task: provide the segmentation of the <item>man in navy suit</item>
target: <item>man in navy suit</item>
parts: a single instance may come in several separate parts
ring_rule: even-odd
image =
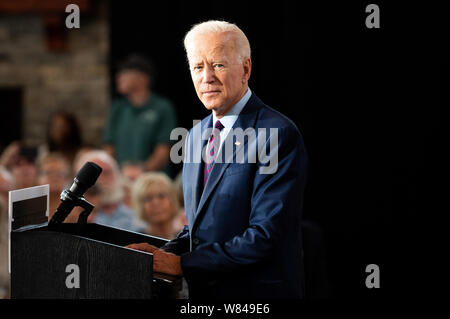
[[[236,25],[221,21],[209,21],[194,26],[187,34],[184,41],[192,78],[198,97],[211,114],[193,128],[187,138],[183,170],[183,185],[185,208],[188,223],[177,237],[160,249],[145,243],[132,245],[128,247],[154,253],[154,271],[174,275],[183,275],[188,282],[190,298],[302,298],[304,293],[303,282],[303,256],[300,224],[306,175],[306,154],[301,134],[293,122],[283,115],[263,103],[247,86],[251,71],[250,46],[247,37]]]

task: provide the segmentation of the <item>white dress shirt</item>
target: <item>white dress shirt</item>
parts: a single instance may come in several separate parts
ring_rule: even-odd
[[[242,110],[250,98],[252,93],[249,87],[247,91],[244,95],[222,118],[218,119],[213,111],[213,127],[215,127],[216,121],[220,119],[220,121],[224,127],[220,133],[220,137],[219,152],[222,145],[228,134],[231,130],[239,115]]]

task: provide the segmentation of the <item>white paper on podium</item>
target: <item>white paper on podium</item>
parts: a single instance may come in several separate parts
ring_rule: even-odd
[[[11,236],[13,217],[13,204],[24,200],[36,198],[46,196],[47,201],[46,210],[46,216],[49,217],[49,184],[44,185],[26,188],[17,190],[9,191],[9,198],[8,205],[9,203],[8,216],[8,265],[9,273],[11,273]],[[23,229],[30,228],[37,225],[29,225],[22,228]]]

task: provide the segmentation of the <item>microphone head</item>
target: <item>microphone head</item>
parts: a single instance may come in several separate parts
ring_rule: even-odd
[[[80,169],[75,178],[78,182],[82,184],[87,188],[88,188],[94,185],[102,171],[102,168],[98,165],[92,162],[86,162],[82,168]]]

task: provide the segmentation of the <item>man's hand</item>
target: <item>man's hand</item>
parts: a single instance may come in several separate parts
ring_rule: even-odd
[[[162,273],[175,276],[182,276],[182,272],[180,260],[180,257],[172,253],[169,253],[159,249],[156,247],[147,243],[140,243],[136,244],[131,244],[124,247],[147,252],[153,254],[153,270],[156,272]]]
[[[131,244],[124,247],[127,248],[128,248],[142,251],[150,253],[152,253],[156,250],[158,250],[159,249],[155,246],[151,245],[147,243],[139,243],[135,244]]]
[[[154,257],[153,262],[153,271],[163,273],[170,275],[177,276],[182,276],[182,270],[180,261],[180,257],[172,253],[169,253],[159,249],[158,249],[153,252]]]

